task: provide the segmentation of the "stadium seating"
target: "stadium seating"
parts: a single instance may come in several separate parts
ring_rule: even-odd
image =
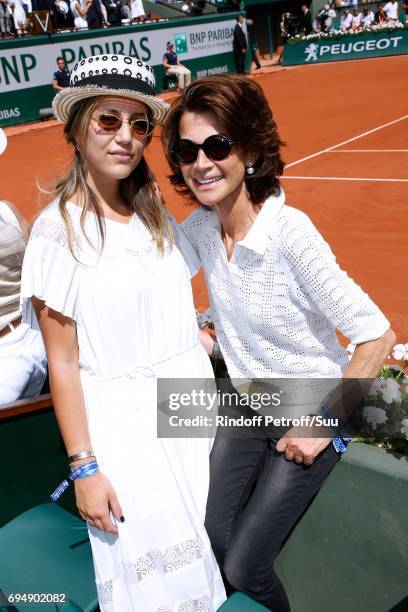
[[[60,610],[64,612],[72,612],[76,611],[91,612],[97,609],[98,605],[90,544],[85,523],[51,502],[34,507],[18,516],[0,529],[0,587],[5,594],[14,592],[66,594],[66,602],[61,604],[37,604],[32,609]],[[28,610],[26,605],[15,602],[13,605],[16,610]]]

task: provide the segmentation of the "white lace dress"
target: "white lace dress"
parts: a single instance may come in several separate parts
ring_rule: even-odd
[[[22,285],[24,319],[36,326],[29,297],[35,295],[53,309],[76,321],[80,358],[81,377],[92,444],[102,471],[112,482],[123,510],[125,523],[118,523],[118,535],[89,528],[100,606],[104,612],[171,612],[214,611],[226,600],[221,578],[203,525],[209,477],[209,454],[211,441],[203,439],[158,439],[156,435],[156,377],[211,377],[212,371],[208,357],[198,342],[188,266],[176,246],[161,257],[156,250],[149,233],[136,214],[128,225],[106,220],[106,241],[102,256],[98,257],[81,236],[79,224],[80,209],[73,204],[67,204],[75,235],[74,251],[80,262],[76,261],[68,249],[66,233],[56,201],[43,211],[34,225],[24,261]],[[95,217],[88,214],[86,229],[92,239],[96,240]],[[194,265],[192,252],[190,266]]]

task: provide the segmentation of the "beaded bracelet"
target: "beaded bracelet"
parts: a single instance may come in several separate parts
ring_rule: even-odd
[[[72,481],[79,479],[86,478],[92,476],[98,472],[99,468],[97,463],[98,462],[95,461],[82,465],[77,468],[73,469],[69,474],[69,479]],[[68,488],[69,484],[68,480],[64,480],[56,489],[50,496],[51,501],[55,503],[64,492]]]

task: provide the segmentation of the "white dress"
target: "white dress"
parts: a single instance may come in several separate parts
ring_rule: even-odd
[[[146,14],[145,11],[142,0],[131,0],[131,19],[135,19]]]
[[[22,282],[23,310],[25,319],[35,325],[29,298],[34,295],[43,300],[53,309],[76,321],[78,338],[81,377],[92,445],[102,471],[113,484],[125,517],[125,523],[118,523],[118,535],[89,528],[100,605],[102,612],[166,612],[215,611],[225,599],[224,587],[204,527],[205,509],[209,478],[209,455],[211,441],[203,439],[158,439],[156,435],[156,377],[213,377],[209,359],[197,339],[197,330],[190,283],[190,271],[177,246],[159,256],[148,231],[136,214],[127,225],[106,219],[106,242],[100,258],[81,237],[79,223],[80,209],[73,204],[67,204],[75,234],[74,251],[80,262],[76,261],[68,249],[66,232],[55,201],[39,217],[34,225],[24,261]],[[92,240],[96,240],[95,217],[89,213],[85,227]],[[195,266],[193,251],[189,265]]]
[[[72,0],[70,3],[70,8],[74,18],[74,24],[77,29],[88,29],[88,24],[86,18],[79,12],[77,8],[78,3],[82,9],[85,9],[86,3],[84,0]]]
[[[14,5],[15,5],[13,9],[13,16],[15,28],[16,30],[20,30],[21,28],[21,23],[23,22],[27,22],[27,17],[25,12],[24,9],[22,0],[13,0]]]

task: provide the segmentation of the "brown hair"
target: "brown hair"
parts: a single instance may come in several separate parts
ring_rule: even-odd
[[[185,89],[181,97],[174,102],[168,114],[162,133],[162,144],[172,172],[169,178],[179,193],[189,195],[192,201],[197,201],[184,181],[176,153],[179,136],[179,122],[184,112],[211,113],[220,122],[227,135],[246,153],[255,156],[256,161],[254,174],[249,176],[245,175],[245,182],[250,199],[253,204],[260,204],[269,196],[278,193],[280,186],[279,177],[283,174],[284,164],[280,155],[280,148],[284,143],[280,140],[272,113],[261,87],[254,80],[238,75],[218,75],[198,79]]]
[[[71,219],[66,206],[67,202],[76,194],[78,202],[82,209],[80,220],[81,229],[86,239],[91,244],[85,230],[85,220],[88,212],[93,212],[96,217],[101,248],[103,248],[105,233],[105,225],[101,207],[95,194],[86,181],[86,174],[85,163],[81,156],[81,150],[84,146],[91,116],[99,97],[93,97],[78,102],[74,107],[64,128],[64,132],[67,142],[75,146],[75,154],[71,168],[63,178],[57,180],[53,188],[46,192],[54,198],[59,196],[59,208],[67,230],[69,247],[74,256],[72,249],[73,233]],[[165,238],[171,247],[173,240],[173,234],[166,210],[156,186],[156,181],[143,156],[138,165],[128,177],[120,181],[120,192],[129,209],[137,213],[151,233],[160,252],[164,252]],[[149,109],[147,109],[148,118],[151,119]]]

